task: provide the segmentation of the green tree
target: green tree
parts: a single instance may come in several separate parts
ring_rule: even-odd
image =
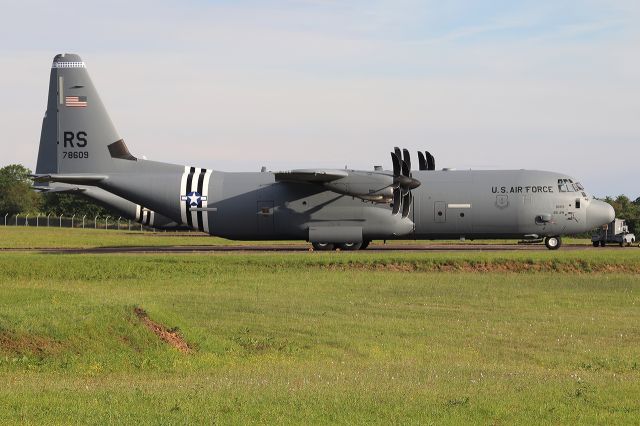
[[[0,169],[0,213],[13,215],[23,213],[34,213],[38,212],[41,205],[41,195],[35,192],[31,188],[33,182],[30,178],[31,171],[27,168],[19,164],[11,164]]]
[[[116,214],[84,197],[78,194],[59,192],[53,192],[49,193],[45,193],[43,198],[44,200],[42,211],[46,214],[51,213],[55,215],[63,214],[67,216],[75,215],[81,217],[85,215],[88,217],[103,216],[117,216]]]
[[[603,200],[607,202],[615,209],[617,219],[618,218],[625,219],[631,232],[636,233],[640,233],[640,198],[638,198],[632,202],[626,195],[619,195],[615,198],[608,196]]]

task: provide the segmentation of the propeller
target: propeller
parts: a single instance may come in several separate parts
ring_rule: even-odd
[[[427,151],[425,151],[426,156],[427,170],[435,170],[435,160],[434,156]]]
[[[435,159],[433,155],[432,155],[427,151],[425,151],[424,155],[422,152],[418,151],[419,166],[419,170],[428,170],[430,171],[435,170]]]
[[[392,214],[397,215],[402,207],[402,217],[406,218],[409,214],[413,198],[410,190],[417,188],[421,183],[412,177],[411,170],[411,162],[409,152],[407,149],[401,151],[399,147],[394,147],[394,150],[391,154],[393,166],[393,201]]]
[[[419,170],[424,171],[422,170],[427,170],[427,162],[424,155],[421,151],[418,151],[419,169]]]
[[[411,176],[410,169],[411,171],[411,161],[409,152],[406,148],[404,149],[403,150],[403,160],[406,164],[409,171],[409,176]]]

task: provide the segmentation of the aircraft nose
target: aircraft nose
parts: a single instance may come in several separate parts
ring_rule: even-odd
[[[589,229],[593,229],[609,223],[615,219],[615,212],[612,206],[605,202],[598,200],[592,200],[587,209],[586,216],[587,225]]]

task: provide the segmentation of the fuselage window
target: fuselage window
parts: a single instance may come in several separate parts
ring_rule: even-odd
[[[575,204],[575,208],[578,209],[581,207],[581,201],[580,199],[576,199]]]

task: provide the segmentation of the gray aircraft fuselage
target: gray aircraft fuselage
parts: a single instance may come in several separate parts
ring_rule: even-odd
[[[484,171],[465,170],[413,171],[413,176],[423,184],[413,190],[414,202],[408,218],[392,215],[389,205],[362,200],[356,197],[337,193],[309,183],[276,182],[274,174],[269,172],[244,173],[202,172],[196,168],[192,176],[203,175],[202,186],[197,185],[198,178],[191,178],[191,186],[187,187],[184,175],[190,175],[190,167],[181,173],[169,173],[136,183],[127,177],[129,173],[118,174],[101,184],[105,189],[127,197],[140,199],[151,208],[213,235],[241,240],[309,239],[309,227],[322,226],[361,227],[363,240],[405,238],[428,239],[459,238],[515,238],[569,235],[586,232],[607,222],[613,213],[608,205],[565,183],[571,177],[558,173],[526,170]],[[192,190],[207,198],[204,211],[193,211],[181,198]],[[167,180],[165,184],[153,186],[152,181]],[[167,192],[167,186],[176,190]]]

